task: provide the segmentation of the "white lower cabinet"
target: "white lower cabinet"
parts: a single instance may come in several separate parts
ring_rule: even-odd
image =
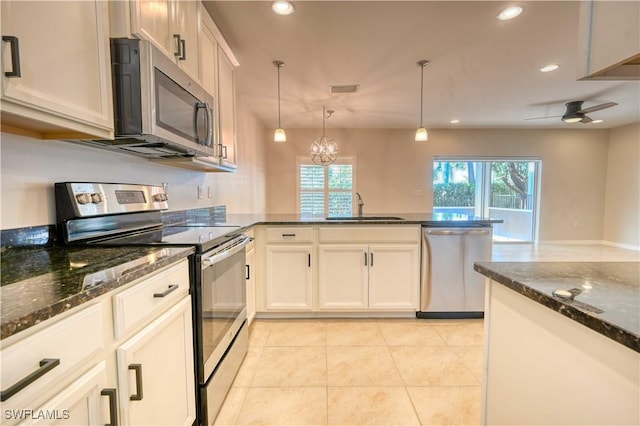
[[[130,283],[126,288],[105,294],[60,316],[49,319],[3,341],[0,353],[0,383],[2,391],[2,424],[74,425],[191,425],[195,419],[195,381],[192,334],[191,299],[189,295],[189,270],[187,258]],[[129,309],[133,303],[138,309]]]
[[[369,307],[376,309],[414,310],[418,308],[419,295],[419,263],[420,255],[419,246],[414,244],[376,244],[369,247],[370,254],[369,271]]]
[[[386,315],[396,313],[403,316],[418,309],[420,285],[420,225],[361,225],[309,226],[271,226],[259,229],[256,233],[256,262],[259,273],[256,278],[256,304],[258,313],[277,314],[292,312],[292,314],[321,313],[326,316],[334,312],[342,314],[348,312],[368,314],[377,312]]]
[[[319,245],[319,308],[324,309],[363,309],[368,307],[369,294],[368,275],[368,245]]]
[[[266,249],[266,261],[267,265],[266,276],[266,285],[267,309],[306,310],[313,309],[312,300],[312,245],[289,245],[269,244]]]
[[[123,344],[117,348],[117,360],[119,399],[123,423],[131,425],[191,425],[195,417],[195,389],[192,344],[191,313],[191,303],[189,297],[184,299]]]
[[[107,389],[107,372],[105,362],[101,362],[60,392],[56,396],[36,410],[29,420],[20,424],[29,425],[92,425],[115,424],[117,414],[115,410],[110,410],[111,406],[115,409],[116,388]]]
[[[319,249],[319,308],[324,309],[361,309],[365,308],[379,310],[411,310],[417,307],[419,287],[419,247],[413,244],[331,245],[320,244]]]

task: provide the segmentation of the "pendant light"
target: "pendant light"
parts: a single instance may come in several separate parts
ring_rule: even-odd
[[[336,161],[338,152],[338,147],[336,141],[332,138],[325,136],[325,119],[329,119],[334,112],[333,110],[326,110],[323,105],[323,116],[322,135],[312,143],[310,150],[311,158],[314,164],[326,166]]]
[[[273,61],[273,65],[277,68],[277,83],[278,105],[278,126],[275,130],[274,135],[274,142],[286,142],[286,132],[281,126],[280,119],[281,121],[280,104],[280,68],[284,65],[284,61],[277,60]]]
[[[415,137],[415,141],[428,141],[428,134],[426,129],[423,125],[423,103],[424,91],[423,84],[424,80],[423,76],[424,72],[424,67],[429,64],[429,60],[421,60],[416,63],[421,69],[421,84],[420,95],[421,93],[420,102],[420,127],[416,131]]]

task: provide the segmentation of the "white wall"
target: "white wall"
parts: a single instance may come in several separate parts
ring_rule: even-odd
[[[605,206],[604,229],[603,240],[636,247],[640,247],[640,123],[629,125],[614,129],[610,132],[609,143]]]
[[[55,223],[55,206],[53,190],[53,183],[63,181],[96,181],[159,184],[163,182],[169,182],[170,210],[177,210],[226,204],[229,213],[261,213],[265,211],[266,199],[265,192],[264,143],[266,139],[264,127],[246,105],[243,99],[239,97],[237,114],[238,128],[238,169],[236,173],[207,173],[154,164],[145,159],[62,141],[42,140],[2,133],[0,143],[1,168],[0,229],[6,229]],[[213,197],[201,199],[197,199],[197,185],[213,188]]]
[[[413,142],[414,130],[379,129],[328,129],[327,134],[337,140],[341,155],[357,157],[357,189],[364,197],[366,213],[429,212],[432,208],[432,172],[433,158],[438,155],[499,156],[536,156],[542,158],[540,240],[601,240],[603,233],[605,184],[607,163],[608,131],[579,129],[557,130],[430,130],[428,142],[419,143]],[[296,155],[308,156],[308,149],[312,141],[321,135],[319,129],[287,129],[288,142],[284,143],[267,142],[267,212],[272,213],[296,213]]]

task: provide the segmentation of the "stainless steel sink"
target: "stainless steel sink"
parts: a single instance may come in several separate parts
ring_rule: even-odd
[[[403,218],[394,216],[361,216],[339,217],[326,217],[326,220],[345,221],[389,221],[404,220]]]

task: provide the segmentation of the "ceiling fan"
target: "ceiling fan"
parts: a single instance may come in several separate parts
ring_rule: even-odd
[[[582,109],[582,105],[585,101],[572,101],[565,104],[566,110],[563,115],[550,116],[544,117],[528,118],[524,120],[534,120],[561,117],[561,120],[568,123],[575,123],[579,122],[584,123],[589,123],[594,121],[590,118],[586,114],[619,105],[614,102],[609,102]]]

